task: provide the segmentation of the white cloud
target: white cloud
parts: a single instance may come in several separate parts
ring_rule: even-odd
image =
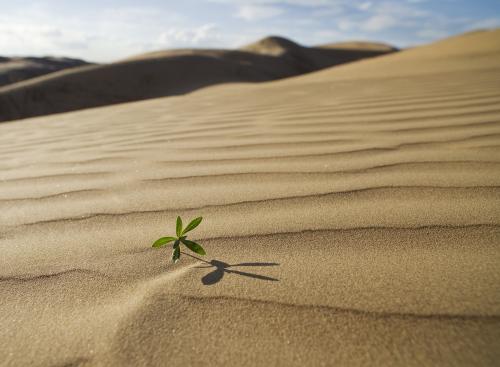
[[[5,50],[9,50],[9,55],[18,55],[22,56],[26,55],[26,47],[30,47],[30,54],[56,54],[63,55],[68,49],[75,50],[85,50],[88,46],[89,37],[83,32],[72,30],[66,30],[53,26],[39,24],[11,23],[0,21],[0,49]]]
[[[484,29],[495,28],[500,27],[500,17],[496,18],[490,18],[472,22],[467,25],[467,29],[469,30],[480,29]]]
[[[199,0],[200,7],[192,11],[181,2],[148,0],[148,4],[125,5],[118,0],[105,0],[106,5],[98,8],[83,2],[57,2],[49,0],[27,0],[24,6],[6,5],[0,14],[0,54],[5,55],[50,55],[79,57],[94,61],[110,61],[161,48],[198,47],[232,47],[251,42],[270,34],[278,34],[307,45],[357,38],[386,41],[402,46],[417,42],[429,41],[456,33],[479,28],[500,27],[500,18],[494,13],[482,17],[466,13],[467,9],[455,3],[455,17],[448,14],[443,4],[451,9],[454,0],[442,0],[441,6],[437,7],[429,0]]]
[[[201,44],[211,43],[221,39],[221,35],[218,31],[216,24],[207,24],[199,27],[191,28],[171,28],[161,33],[155,45],[162,47],[171,47],[198,46]]]
[[[126,7],[94,9],[85,14],[70,13],[65,16],[56,16],[57,12],[51,8],[38,7],[32,11],[22,10],[0,14],[0,48],[2,56],[65,56],[81,58],[91,61],[106,62],[118,60],[148,51],[169,48],[194,47],[223,47],[232,43],[233,34],[220,31],[214,23],[197,24],[174,12],[160,8],[144,7]]]
[[[362,14],[353,15],[349,14],[344,15],[337,23],[337,28],[342,31],[347,31],[354,30],[374,33],[397,27],[407,28],[418,26],[422,19],[431,16],[426,12],[419,9],[417,7],[394,1],[385,1],[377,3],[369,2],[356,4],[357,9],[362,11]]]
[[[348,2],[348,0],[209,0],[209,2],[236,5],[294,5],[310,7],[325,6],[335,4]]]
[[[420,30],[416,32],[416,35],[420,38],[427,41],[428,40],[434,40],[447,37],[449,34],[449,32],[443,29],[427,28]]]
[[[341,31],[347,31],[352,29],[358,27],[358,23],[348,19],[341,19],[341,20],[337,22],[337,28]]]
[[[373,3],[369,1],[365,2],[363,2],[355,6],[360,10],[365,11],[366,11],[370,9],[373,5]]]
[[[236,17],[243,19],[247,21],[256,21],[275,17],[284,13],[283,9],[279,7],[264,5],[244,5],[239,8]]]
[[[361,24],[360,28],[367,31],[380,31],[398,25],[399,22],[398,19],[391,15],[385,14],[376,14],[365,21]]]

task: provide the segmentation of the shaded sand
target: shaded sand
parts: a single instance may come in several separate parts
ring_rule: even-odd
[[[378,51],[394,51],[398,50],[395,47],[385,43],[376,42],[354,41],[350,41],[346,42],[339,42],[318,46],[325,48],[343,49],[350,50],[357,50]]]
[[[85,61],[77,59],[54,57],[0,57],[0,87],[43,75],[66,69],[90,64]]]
[[[494,366],[500,359],[500,58],[500,31],[471,34],[401,53],[273,83],[213,87],[187,96],[166,98],[0,124],[0,304],[0,366],[178,366],[182,365],[381,366]],[[186,219],[202,214],[205,220],[193,235],[209,252],[204,261],[184,255],[176,266],[169,263],[170,251],[150,249],[152,240],[171,233],[178,213]]]
[[[304,47],[281,37],[269,37],[237,50],[197,49],[171,50],[148,53],[110,64],[85,67],[64,71],[14,84],[0,88],[0,122],[4,121],[51,114],[152,98],[183,94],[215,84],[245,82],[260,82],[295,76],[337,65],[394,52],[395,48],[370,47],[370,42],[348,48]]]

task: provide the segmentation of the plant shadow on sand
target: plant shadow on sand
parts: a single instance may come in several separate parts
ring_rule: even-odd
[[[203,276],[201,280],[204,285],[212,285],[221,281],[225,273],[234,274],[247,277],[261,280],[272,281],[279,281],[279,279],[257,274],[245,272],[237,270],[229,269],[235,267],[260,267],[279,266],[279,263],[246,263],[230,264],[214,259],[210,261],[206,261],[197,257],[184,252],[182,252],[183,254],[205,263],[208,266],[202,266],[196,267],[204,269],[213,268],[215,269],[207,274]]]

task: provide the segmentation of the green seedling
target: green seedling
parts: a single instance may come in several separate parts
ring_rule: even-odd
[[[202,217],[195,218],[185,227],[187,228],[182,229],[182,219],[178,215],[176,223],[176,237],[164,237],[160,238],[153,243],[152,248],[159,248],[173,242],[173,247],[172,260],[175,264],[180,258],[181,253],[180,250],[180,244],[183,244],[192,251],[200,255],[205,255],[206,253],[202,246],[197,243],[193,241],[187,240],[185,234],[194,229],[201,223]]]

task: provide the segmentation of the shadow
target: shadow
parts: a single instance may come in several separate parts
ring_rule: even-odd
[[[217,260],[206,261],[190,254],[183,252],[181,254],[191,257],[208,265],[206,266],[201,266],[196,268],[210,268],[214,267],[215,269],[211,272],[202,277],[201,281],[205,285],[212,285],[221,281],[225,273],[236,274],[238,275],[256,279],[270,281],[279,281],[279,279],[257,274],[245,272],[237,270],[229,269],[235,267],[256,267],[275,266],[279,266],[279,263],[240,263],[231,265],[221,261]]]

